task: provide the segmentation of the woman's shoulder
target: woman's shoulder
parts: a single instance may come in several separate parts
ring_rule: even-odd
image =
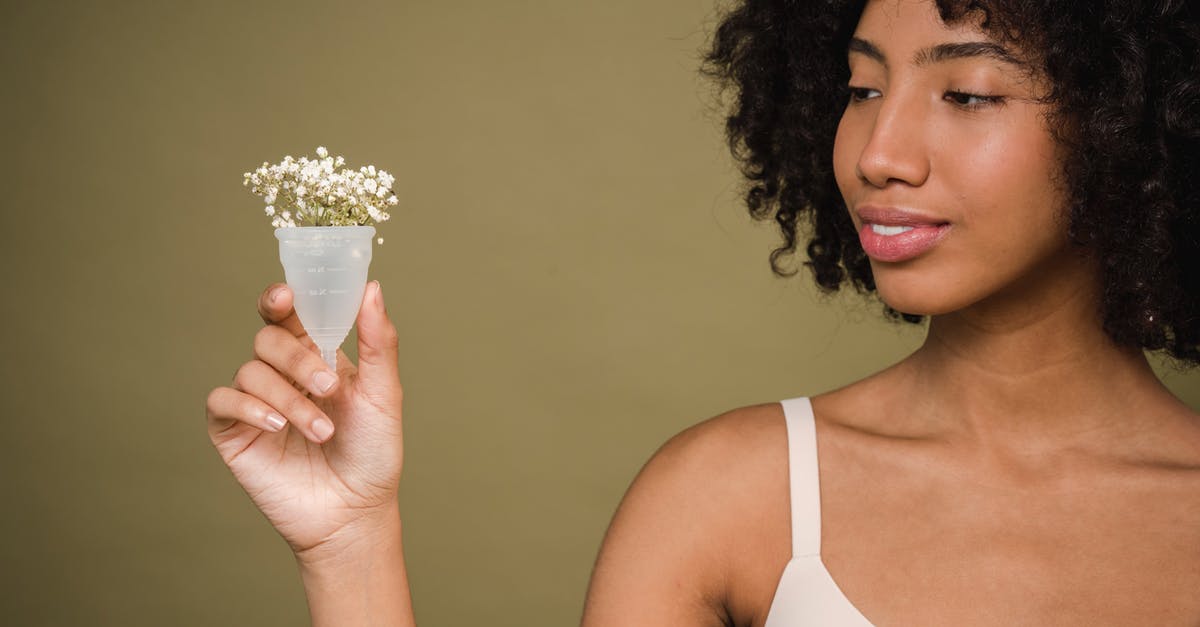
[[[752,511],[767,515],[767,510],[781,503],[786,507],[787,483],[787,436],[783,410],[779,402],[769,402],[731,409],[687,427],[664,442],[645,464],[635,483],[662,484],[683,498],[710,504],[705,519],[717,524],[732,524],[741,516]],[[786,509],[779,510],[786,520]]]
[[[659,624],[716,624],[726,616],[743,617],[763,603],[764,594],[768,605],[778,574],[790,557],[786,435],[780,403],[766,403],[729,410],[684,429],[662,444],[641,469],[627,491],[609,527],[594,570],[585,611],[585,624],[620,623],[622,615],[652,617]]]
[[[656,455],[673,456],[677,455],[696,456],[701,460],[708,459],[716,461],[712,456],[719,455],[728,463],[751,453],[759,456],[780,445],[786,446],[786,434],[783,409],[779,402],[769,402],[730,409],[685,428],[662,445]]]
[[[685,428],[663,443],[647,463],[642,472],[654,474],[681,472],[690,480],[714,488],[724,487],[744,495],[748,485],[782,487],[786,490],[788,457],[787,419],[782,401],[773,401],[733,408]],[[853,386],[848,387],[805,398],[809,400],[820,430],[825,431],[874,433],[885,430],[883,425],[877,425],[863,412],[855,410],[855,404],[863,399],[865,391]]]

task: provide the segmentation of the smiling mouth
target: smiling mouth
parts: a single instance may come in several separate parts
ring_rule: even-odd
[[[888,225],[876,223],[865,223],[859,233],[861,243],[865,253],[874,260],[884,262],[901,262],[919,257],[937,246],[948,234],[951,227],[949,223],[928,223],[912,225]]]
[[[855,212],[862,222],[859,232],[860,242],[866,254],[875,261],[888,262],[906,261],[922,255],[936,246],[949,232],[951,225],[937,216],[917,210],[892,206],[865,204],[856,208]]]

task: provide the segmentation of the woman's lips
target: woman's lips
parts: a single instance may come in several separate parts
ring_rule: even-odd
[[[901,262],[917,257],[930,249],[943,239],[950,229],[950,224],[879,225],[872,223],[864,223],[859,232],[860,241],[865,252],[870,258],[884,262]],[[884,233],[877,232],[875,225]]]

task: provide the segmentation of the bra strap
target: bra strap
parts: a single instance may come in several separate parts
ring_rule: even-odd
[[[820,492],[814,418],[810,400],[805,396],[781,401],[786,421],[788,441],[789,478],[791,502],[791,525],[793,557],[820,555]]]

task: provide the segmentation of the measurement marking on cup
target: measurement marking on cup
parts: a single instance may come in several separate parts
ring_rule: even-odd
[[[317,266],[312,267],[307,267],[307,273],[344,272],[348,270],[344,267],[335,267]]]
[[[308,295],[313,296],[340,295],[349,293],[349,290],[344,290],[324,288],[312,289],[307,290]]]

